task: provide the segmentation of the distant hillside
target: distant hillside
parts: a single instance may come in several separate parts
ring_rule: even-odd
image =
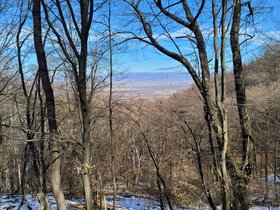
[[[125,97],[133,97],[138,96],[146,98],[163,97],[167,97],[177,91],[185,88],[189,86],[192,82],[192,81],[188,73],[184,72],[130,72],[117,75],[114,77],[115,83],[115,89],[117,93],[121,94]]]

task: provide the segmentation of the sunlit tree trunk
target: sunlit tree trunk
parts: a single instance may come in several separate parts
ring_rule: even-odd
[[[39,155],[41,168],[41,172],[40,174],[41,178],[42,192],[42,197],[41,199],[43,203],[44,210],[50,210],[49,199],[48,195],[47,182],[48,178],[47,177],[47,166],[46,162],[45,145],[46,141],[45,134],[45,111],[43,99],[41,93],[41,85],[40,80],[38,80],[37,85],[38,94],[40,111],[40,133],[41,131],[40,138],[40,151]]]
[[[66,36],[65,40],[62,40],[61,29],[55,27],[50,19],[49,13],[49,8],[43,0],[43,5],[47,21],[51,29],[54,33],[57,39],[58,43],[64,54],[67,60],[71,65],[77,89],[82,119],[82,142],[83,146],[82,155],[82,176],[86,205],[87,210],[93,210],[93,204],[92,200],[90,174],[91,165],[90,161],[91,153],[90,149],[91,141],[90,129],[91,121],[90,116],[91,118],[90,104],[87,93],[87,75],[88,45],[89,33],[92,21],[94,10],[94,0],[83,0],[76,4],[71,1],[67,0],[63,2],[56,0],[55,2],[55,6],[58,11],[62,28],[62,32]],[[70,12],[71,17],[74,23],[74,27],[73,31],[70,31],[71,27],[68,28],[64,14],[64,2],[66,5],[66,7]],[[80,14],[80,24],[76,23],[78,18],[73,11],[73,7],[79,7]],[[77,33],[78,41],[70,35],[73,33]],[[70,51],[65,44],[66,39],[69,44]],[[72,53],[70,57],[69,51]]]

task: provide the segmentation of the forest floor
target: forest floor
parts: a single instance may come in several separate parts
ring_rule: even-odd
[[[135,196],[118,196],[117,199],[117,209],[141,210],[148,209],[152,210],[156,210],[160,209],[159,204],[158,202],[151,200],[143,198],[139,198]],[[0,210],[3,210],[10,209],[8,210],[17,209],[20,204],[22,199],[21,195],[14,196],[12,197],[7,194],[5,194],[0,197]],[[82,209],[84,202],[83,200],[79,199],[70,199],[72,200],[67,200],[66,203],[68,209],[73,209],[79,210],[77,209]],[[35,196],[29,195],[26,196],[28,204],[33,210],[39,209],[38,206],[38,201]],[[57,209],[54,198],[53,196],[49,196],[50,206],[51,206],[51,210],[55,210]],[[108,198],[106,201],[107,208],[108,207],[112,206],[112,199]],[[29,210],[28,206],[24,206],[23,205],[22,210]],[[180,210],[180,208],[175,208],[176,210]]]
[[[139,196],[130,195],[132,196],[117,196],[117,209],[124,210],[160,210],[159,203],[150,199],[138,197]],[[0,196],[0,210],[7,210],[5,209],[12,210],[17,209],[20,204],[22,199],[21,195],[14,196],[12,197],[6,194]],[[66,201],[67,207],[68,209],[75,210],[82,209],[84,203],[82,199],[72,199]],[[27,195],[26,197],[30,207],[35,210],[39,209],[38,206],[38,201],[35,196]],[[269,207],[255,206],[250,208],[252,210],[280,210],[280,207]],[[50,202],[51,210],[56,210],[57,208],[53,196],[49,197]],[[190,209],[194,210],[199,209],[210,209],[205,206],[199,205],[189,208],[184,209]],[[107,202],[107,208],[112,206],[112,199],[107,199],[106,204]],[[23,206],[21,210],[31,210],[27,206]],[[175,206],[174,210],[182,210],[185,208],[176,208]]]
[[[116,202],[117,209],[122,210],[160,210],[160,206],[159,202],[148,196],[146,190],[143,191],[143,186],[136,188],[129,193],[125,192],[125,184],[119,184],[118,186],[121,192],[118,194]],[[16,195],[12,196],[7,193],[2,193],[0,196],[0,210],[16,210],[20,205],[22,201],[22,195]],[[250,210],[280,210],[280,204],[273,202],[276,207],[266,206],[262,206],[264,202],[263,190],[254,192],[255,196],[252,197],[256,206],[251,207]],[[22,210],[37,210],[44,209],[38,207],[42,205],[38,201],[38,196],[27,194],[26,197],[27,205],[22,206]],[[273,200],[272,198],[276,192],[280,192],[278,190],[280,186],[280,180],[278,176],[276,180],[274,180],[273,176],[269,176],[268,180],[271,185],[268,194],[268,200]],[[85,203],[83,199],[76,199],[72,198],[66,200],[67,209],[72,210],[79,210],[83,209]],[[174,207],[174,210],[182,210],[184,209],[199,210],[201,209],[206,210],[211,209],[204,203],[199,203],[199,204],[185,208]],[[49,194],[49,199],[51,210],[56,210],[57,208],[55,200],[52,194]],[[111,210],[113,203],[113,196],[106,196],[106,208]],[[255,186],[262,186],[264,181],[263,179],[259,179],[260,183],[254,183]],[[108,195],[112,194],[112,189],[108,188]],[[273,203],[267,203],[268,206]],[[217,210],[221,209],[219,206]],[[273,185],[274,182],[277,185]],[[104,203],[102,207],[105,207]]]

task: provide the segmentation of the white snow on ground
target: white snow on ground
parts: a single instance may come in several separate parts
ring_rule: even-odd
[[[155,210],[160,209],[157,202],[151,200],[138,198],[134,196],[130,196],[132,197],[117,197],[117,205],[122,207],[119,209],[139,210],[148,209]],[[113,203],[110,199],[108,202],[109,205],[112,205]]]
[[[135,196],[126,197],[118,196],[117,201],[117,203],[118,209],[123,210],[160,210],[159,203],[155,201],[148,199],[143,198],[139,198]],[[5,210],[9,207],[13,207],[14,210],[19,206],[21,202],[22,196],[15,196],[12,198],[5,194],[0,196],[0,210]],[[28,195],[26,197],[30,206],[34,209],[34,210],[39,209],[37,200],[34,196]],[[84,202],[83,201],[82,199],[74,199],[70,201],[68,199],[65,203],[69,206],[73,206]],[[271,208],[265,207],[255,206],[257,207],[252,207],[249,209],[254,210],[266,210],[271,209],[276,210],[280,210],[280,207]],[[51,210],[57,210],[56,205],[53,196],[49,196],[50,200],[51,208]],[[107,203],[111,205],[112,204],[112,200],[110,198]],[[28,210],[27,206],[23,206],[22,210]],[[173,208],[176,210],[184,210],[181,208]],[[202,209],[200,208],[190,208],[194,210],[197,209]],[[209,208],[205,208],[205,210],[207,209]]]
[[[17,208],[20,204],[22,200],[22,196],[20,195],[15,196],[11,198],[9,195],[3,195],[1,196],[0,197],[0,210],[4,210],[8,208],[9,207],[14,207],[11,209],[17,209]],[[39,209],[38,206],[40,206],[35,196],[29,195],[27,195],[26,198],[29,205],[33,210]],[[56,210],[57,208],[55,200],[53,196],[49,196],[49,201],[51,209],[52,210]],[[80,204],[82,200],[80,199],[77,199],[69,201],[67,199],[66,204],[71,206],[75,205]],[[27,206],[23,205],[22,210],[28,210]]]
[[[279,176],[276,176],[276,180],[274,182],[274,176],[275,175],[272,174],[268,175],[268,181],[272,183],[275,182],[276,183],[280,183],[280,179]]]
[[[149,199],[134,197],[136,196],[130,196],[126,197],[118,196],[117,199],[117,206],[119,206],[119,209],[126,210],[160,210],[159,202],[154,201]],[[108,204],[111,205],[114,203],[109,199]],[[182,208],[175,208],[177,207],[173,208],[176,210],[180,210]]]

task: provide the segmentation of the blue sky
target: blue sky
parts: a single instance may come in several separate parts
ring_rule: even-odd
[[[160,53],[150,46],[144,49],[136,49],[134,50],[138,52],[128,52],[125,56],[121,57],[120,58],[120,59],[125,65],[128,71],[135,72],[158,72],[158,73],[162,72],[183,71],[185,71],[184,70],[181,65],[177,62]]]
[[[159,97],[163,97],[171,94],[175,91],[188,87],[192,82],[192,80],[186,69],[182,67],[182,65],[176,61],[159,52],[154,48],[138,41],[134,41],[130,44],[128,44],[128,51],[117,56],[116,60],[123,65],[120,67],[125,69],[128,76],[124,81],[123,86],[126,96],[130,94],[137,95],[148,98],[152,96]],[[243,62],[247,63],[259,57],[263,52],[262,44],[269,42],[269,36],[279,40],[280,40],[280,2],[276,1],[272,1],[260,6],[266,6],[263,10],[265,13],[258,15],[256,14],[254,24],[247,26],[246,32],[255,37],[241,46],[243,54]],[[212,32],[211,25],[207,25],[205,28],[205,37],[209,37],[207,41],[207,46],[209,55],[208,59],[213,59]],[[231,58],[232,56],[228,39],[228,48],[226,53],[227,59],[227,65],[229,72],[232,68]],[[178,41],[178,43],[183,49],[186,54],[192,51],[186,41]],[[184,29],[177,28],[177,30],[173,30],[172,33],[176,38],[181,33],[185,33]],[[166,46],[172,48],[172,46],[168,44],[168,39],[161,38],[159,41]],[[213,67],[213,62],[209,64]],[[242,42],[243,37],[241,37]]]
[[[249,25],[246,30],[250,35],[254,35],[254,38],[245,44],[243,44],[241,48],[243,52],[244,58],[243,57],[244,62],[248,62],[252,60],[261,55],[262,49],[263,44],[269,42],[268,36],[280,40],[280,4],[279,0],[266,2],[264,0],[263,3],[265,3],[260,5],[260,0],[253,0],[252,3],[253,7],[257,2],[259,7],[260,6],[264,7],[261,12],[264,14],[256,14],[254,21],[255,25]],[[121,56],[117,56],[120,63],[124,63],[126,69],[130,72],[146,72],[177,71],[184,71],[184,70],[179,63],[158,52],[158,51],[149,46],[140,43],[135,41],[132,48],[125,54],[121,54]],[[208,49],[211,49],[212,39],[210,38],[208,42]],[[229,61],[231,58],[231,54],[229,49],[227,55]],[[211,59],[214,53],[209,52],[209,59]],[[186,50],[187,46],[183,46]],[[178,31],[173,31],[174,34]],[[260,12],[257,9],[256,12]],[[228,68],[231,69],[230,65]],[[179,32],[181,29],[178,29]]]
[[[186,70],[177,62],[160,53],[152,47],[142,44],[138,41],[133,41],[132,43],[127,45],[127,52],[120,53],[116,52],[114,56],[116,61],[115,70],[121,72],[125,71],[130,72],[151,72],[155,73],[170,72],[186,72]],[[261,1],[265,2],[264,7],[264,14],[257,15],[255,21],[256,25],[254,27],[248,26],[248,31],[256,36],[247,44],[241,46],[244,54],[244,61],[247,62],[259,56],[262,52],[261,46],[267,41],[267,35],[280,40],[280,1],[278,0],[269,1],[261,0],[252,0],[252,5]],[[190,52],[189,45],[184,41],[177,41],[184,51],[184,53]],[[181,34],[186,32],[179,27],[171,28],[173,36]],[[211,46],[212,42],[211,35],[208,42],[209,56],[210,60],[213,56],[212,48]],[[111,22],[117,26],[121,25],[126,21],[117,18]],[[205,29],[205,33],[210,33],[211,24],[207,23]],[[161,38],[161,43],[166,44],[169,48],[170,46],[165,38]],[[94,23],[92,25],[93,31],[100,26]],[[29,58],[30,63],[36,63],[34,58]],[[228,50],[227,55],[230,60],[231,55],[230,50]],[[30,44],[32,44],[32,35],[30,38]],[[115,12],[119,12],[118,7]],[[140,25],[134,24],[138,27]],[[229,63],[229,70],[231,67]]]

